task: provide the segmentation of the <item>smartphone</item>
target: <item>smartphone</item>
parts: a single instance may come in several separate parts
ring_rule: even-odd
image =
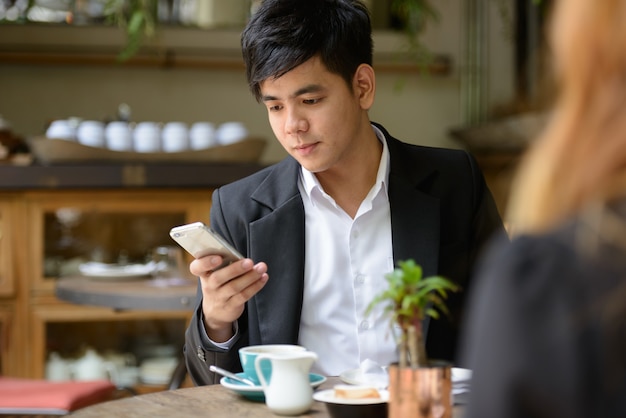
[[[175,227],[170,230],[170,236],[183,248],[195,258],[199,258],[208,255],[213,254],[222,256],[223,260],[222,264],[213,270],[217,270],[243,257],[239,252],[235,249],[222,237],[208,226],[201,222],[197,222],[189,224]]]

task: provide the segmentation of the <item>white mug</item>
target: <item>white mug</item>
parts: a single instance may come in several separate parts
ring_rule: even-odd
[[[104,133],[105,129],[104,123],[99,121],[91,120],[86,120],[81,122],[78,126],[76,133],[76,137],[81,144],[93,147],[104,147],[105,143],[105,137]]]
[[[71,370],[70,365],[67,360],[63,359],[57,352],[51,352],[46,365],[45,372],[45,376],[47,380],[54,381],[65,381],[71,379]]]
[[[215,127],[213,123],[209,122],[195,122],[191,127],[189,133],[190,148],[194,150],[206,149],[213,146],[217,144],[215,136]]]
[[[53,139],[59,139],[70,140],[72,141],[76,139],[76,130],[77,126],[69,120],[55,120],[51,122],[46,131],[46,137]]]
[[[167,122],[164,126],[161,134],[162,150],[166,152],[179,152],[187,150],[189,146],[189,131],[187,125],[182,122]]]
[[[131,151],[133,148],[133,133],[130,123],[123,121],[112,121],[105,127],[105,136],[107,148],[117,151]]]
[[[219,144],[223,145],[227,145],[235,143],[242,140],[248,136],[248,130],[242,122],[227,122],[220,124],[216,131],[216,139]]]
[[[133,143],[135,151],[140,152],[157,152],[160,150],[161,136],[161,129],[158,123],[154,122],[138,122],[133,133]]]

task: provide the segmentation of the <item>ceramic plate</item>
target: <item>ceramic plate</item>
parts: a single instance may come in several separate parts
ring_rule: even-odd
[[[371,384],[376,383],[376,375],[371,375],[365,374],[359,369],[353,369],[342,372],[339,377],[345,383],[355,385]],[[453,367],[451,371],[451,378],[453,383],[467,382],[471,381],[472,371],[468,369]]]
[[[469,369],[453,367],[451,371],[451,378],[453,383],[465,382],[469,382],[471,379],[472,375],[472,371]]]
[[[372,398],[352,399],[340,398],[336,398],[334,393],[334,389],[330,389],[313,393],[314,400],[327,403],[343,404],[356,405],[363,405],[384,403],[388,402],[389,398],[389,394],[387,390],[379,390],[381,397],[378,399]]]
[[[249,386],[226,377],[222,377],[220,381],[221,385],[238,393],[251,400],[263,402],[265,400],[263,390],[261,386]],[[309,378],[312,387],[316,388],[327,380],[324,376],[317,374],[310,373]],[[243,377],[244,373],[237,373],[237,376]]]
[[[152,263],[144,264],[129,264],[125,265],[113,264],[108,264],[96,262],[88,262],[79,265],[79,271],[84,276],[96,279],[125,279],[150,276],[154,269],[154,265]]]

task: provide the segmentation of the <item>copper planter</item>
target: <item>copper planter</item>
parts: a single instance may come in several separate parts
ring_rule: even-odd
[[[451,370],[450,366],[439,366],[416,368],[399,368],[397,364],[389,365],[389,392],[390,396],[388,414],[388,418],[452,418],[453,411]]]

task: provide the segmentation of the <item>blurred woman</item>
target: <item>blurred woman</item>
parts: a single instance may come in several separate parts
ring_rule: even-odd
[[[626,0],[556,0],[549,33],[554,62],[554,75],[560,91],[548,126],[526,155],[513,188],[507,220],[513,224],[517,235],[508,247],[494,243],[478,271],[479,279],[473,293],[468,331],[464,337],[464,352],[467,366],[475,370],[466,418],[551,417],[626,417]]]

